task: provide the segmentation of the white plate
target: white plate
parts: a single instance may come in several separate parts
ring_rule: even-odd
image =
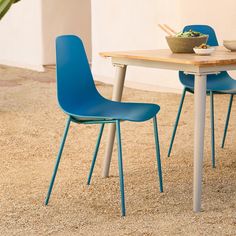
[[[197,48],[193,48],[194,52],[199,55],[209,55],[216,49],[213,47],[209,47],[211,48],[203,49]]]

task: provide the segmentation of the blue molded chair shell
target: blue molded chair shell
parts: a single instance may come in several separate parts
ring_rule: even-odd
[[[59,104],[63,111],[74,118],[79,120],[84,119],[90,120],[95,119],[113,119],[134,121],[139,122],[148,120],[154,117],[161,108],[155,104],[117,102],[106,99],[100,95],[95,86],[89,65],[81,39],[76,36],[71,35],[69,36],[62,36],[57,38],[56,43],[56,47],[57,53],[56,57],[57,61],[57,92]],[[79,59],[75,59],[80,55]]]

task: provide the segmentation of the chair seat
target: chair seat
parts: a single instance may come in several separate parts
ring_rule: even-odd
[[[148,120],[152,118],[157,114],[161,107],[155,104],[123,102],[117,102],[105,99],[104,97],[99,99],[95,99],[91,101],[87,101],[82,104],[75,105],[69,109],[70,111],[69,115],[78,120],[90,120],[109,119],[124,120],[131,121],[140,122]]]
[[[207,75],[207,92],[208,92],[212,91],[216,93],[229,94],[235,94],[236,92],[236,80],[235,80],[226,72],[221,72],[220,74],[214,75],[216,74]],[[183,72],[180,72],[180,80],[183,85],[191,92],[195,91],[194,90],[194,76],[192,75],[184,75]]]

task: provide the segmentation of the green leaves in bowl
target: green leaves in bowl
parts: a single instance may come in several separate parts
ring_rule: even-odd
[[[201,32],[194,31],[190,29],[189,31],[184,32],[180,32],[175,35],[177,37],[184,38],[188,38],[199,37],[206,36],[206,35],[201,33]]]

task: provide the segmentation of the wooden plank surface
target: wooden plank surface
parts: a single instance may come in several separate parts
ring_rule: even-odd
[[[223,47],[216,47],[216,49],[211,55],[207,56],[201,56],[194,53],[184,54],[186,53],[173,53],[168,49],[146,50],[124,51],[102,52],[99,54],[103,57],[121,58],[132,59],[150,61],[161,62],[174,63],[191,65],[202,66],[209,66],[229,65],[236,64],[236,52],[231,52]]]

